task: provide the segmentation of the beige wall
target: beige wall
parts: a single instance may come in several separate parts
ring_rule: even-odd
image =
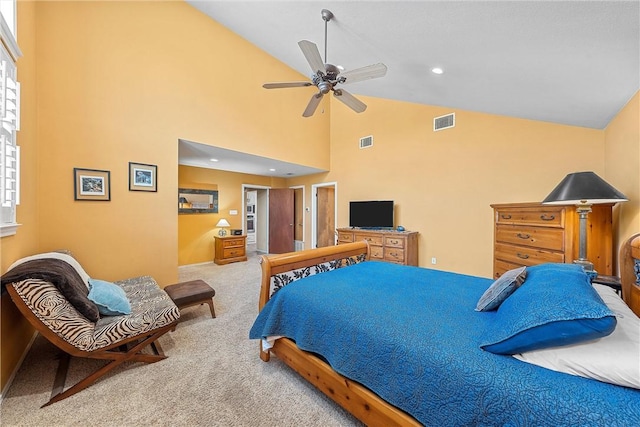
[[[630,201],[618,204],[615,209],[615,217],[616,229],[614,247],[618,248],[628,237],[640,231],[640,92],[638,92],[608,125],[605,131],[605,179],[624,194]]]

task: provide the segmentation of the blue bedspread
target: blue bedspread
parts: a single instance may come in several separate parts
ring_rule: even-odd
[[[250,339],[278,335],[293,339],[301,349],[319,354],[339,373],[363,384],[387,401],[409,413],[423,424],[433,426],[473,425],[552,426],[640,426],[640,391],[548,370],[512,358],[483,351],[479,347],[482,334],[496,312],[479,313],[474,310],[478,299],[493,280],[421,268],[374,262],[363,263],[316,275],[294,282],[276,293],[259,314],[250,332]]]

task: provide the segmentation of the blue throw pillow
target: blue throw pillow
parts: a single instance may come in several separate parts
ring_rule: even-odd
[[[527,278],[524,284],[500,306],[491,325],[487,328],[480,346],[487,351],[498,354],[515,354],[544,348],[562,346],[595,339],[608,335],[615,329],[616,323],[615,315],[605,304],[591,285],[588,277],[581,266],[569,264],[544,264],[527,268]]]
[[[483,294],[479,300],[476,307],[476,311],[489,311],[497,309],[518,287],[520,287],[525,280],[526,276],[526,267],[523,266],[506,272],[491,285]]]
[[[113,283],[101,280],[89,278],[89,282],[90,290],[89,289],[88,299],[92,301],[97,305],[99,313],[103,315],[124,315],[131,314],[131,307],[125,292],[121,287]]]

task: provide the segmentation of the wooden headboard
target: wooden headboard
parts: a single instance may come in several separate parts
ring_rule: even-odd
[[[620,250],[620,272],[622,288],[622,295],[627,305],[631,308],[634,313],[640,317],[640,287],[637,283],[638,277],[635,271],[635,264],[636,260],[640,260],[640,233],[632,236],[624,242]]]

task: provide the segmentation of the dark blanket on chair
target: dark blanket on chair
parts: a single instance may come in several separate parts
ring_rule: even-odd
[[[75,269],[65,261],[53,258],[45,258],[27,261],[6,272],[1,278],[1,283],[3,290],[6,285],[28,279],[39,279],[52,283],[79,312],[92,322],[96,322],[99,318],[99,313],[96,304],[88,299],[88,290],[87,286]]]

